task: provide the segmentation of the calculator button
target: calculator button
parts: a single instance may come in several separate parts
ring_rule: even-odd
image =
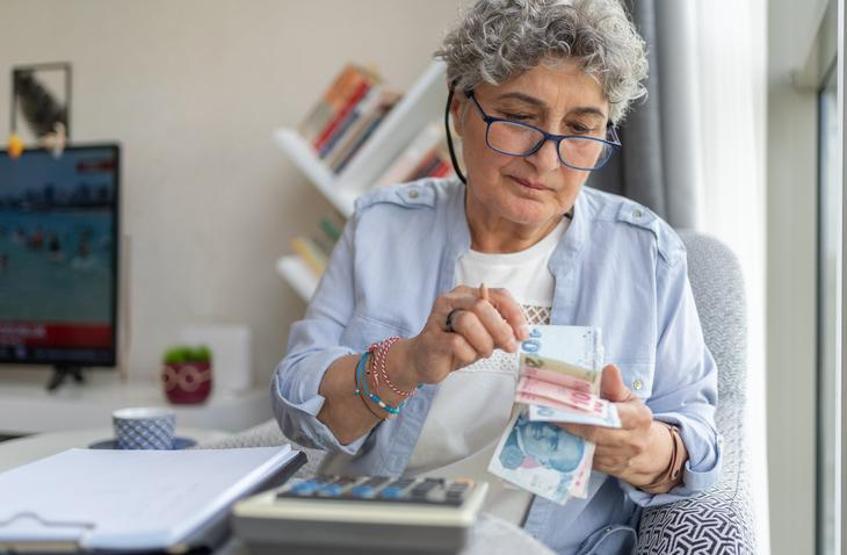
[[[319,488],[316,494],[323,497],[337,497],[347,488],[358,480],[357,478],[340,477],[342,478],[336,478],[325,485]]]
[[[467,484],[458,483],[454,483],[449,486],[447,490],[448,494],[456,492],[457,493],[461,493],[465,492],[468,488]]]
[[[417,485],[411,490],[410,495],[413,497],[426,497],[430,491],[440,484],[437,482],[430,481],[426,481],[422,483]]]
[[[379,496],[386,499],[394,499],[399,498],[402,494],[402,489],[390,486],[383,489]]]
[[[357,486],[354,486],[347,494],[352,497],[365,498],[371,498],[375,496],[377,489],[366,485],[361,485]]]
[[[307,496],[311,494],[320,487],[320,482],[315,480],[306,480],[292,486],[289,490],[282,492],[278,495],[282,496],[287,494],[291,494],[301,496]]]
[[[389,481],[391,479],[384,477],[375,477],[369,479],[360,485],[375,488],[376,488]]]

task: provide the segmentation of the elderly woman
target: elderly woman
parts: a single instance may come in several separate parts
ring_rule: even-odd
[[[643,42],[616,0],[479,0],[447,36],[437,56],[446,61],[450,94],[448,105],[461,145],[467,179],[422,181],[374,191],[360,198],[303,320],[293,325],[286,356],[276,371],[273,387],[274,411],[284,433],[293,440],[330,451],[328,471],[342,474],[472,476],[492,484],[486,509],[521,526],[559,553],[616,553],[631,549],[640,507],[682,499],[715,483],[720,463],[720,442],[715,429],[716,367],[705,345],[688,281],[685,247],[670,227],[645,208],[629,200],[583,187],[591,171],[602,166],[620,145],[613,127],[621,121],[631,101],[642,96],[646,65]],[[618,406],[622,429],[562,425],[567,431],[597,443],[587,499],[570,499],[563,507],[501,482],[485,471],[513,411],[516,371],[509,357],[534,323],[601,327],[608,364],[603,370],[602,395]]]

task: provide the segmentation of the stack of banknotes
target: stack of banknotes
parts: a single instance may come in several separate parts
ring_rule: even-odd
[[[590,326],[535,326],[517,354],[518,380],[515,401],[519,406],[503,435],[488,468],[489,472],[532,493],[563,505],[570,497],[586,498],[595,445],[565,431],[556,423],[577,423],[620,428],[617,406],[599,397],[603,362],[603,352],[600,329]]]

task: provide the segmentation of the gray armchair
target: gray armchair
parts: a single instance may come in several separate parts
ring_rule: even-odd
[[[741,554],[755,553],[755,540],[743,437],[744,427],[746,343],[746,320],[744,286],[738,261],[730,250],[717,240],[694,232],[681,232],[688,251],[689,275],[706,342],[719,367],[719,406],[717,412],[717,425],[724,439],[722,476],[718,485],[695,498],[645,510],[640,520],[637,554]],[[290,442],[281,433],[275,421],[269,421],[222,441],[203,446],[219,448],[278,445]],[[307,453],[309,462],[296,473],[303,476],[313,475],[317,471],[323,452],[293,445]]]
[[[719,371],[719,401],[716,419],[718,428],[723,437],[723,463],[721,479],[717,486],[695,498],[645,510],[639,523],[638,554],[685,554],[698,553],[739,555],[756,552],[756,548],[744,437],[746,394],[746,311],[743,279],[737,259],[727,247],[714,238],[688,231],[680,233],[688,251],[689,275],[706,342],[716,361]]]

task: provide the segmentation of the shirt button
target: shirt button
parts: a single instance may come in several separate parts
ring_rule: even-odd
[[[415,189],[413,189],[408,192],[408,197],[412,199],[415,199],[419,197],[419,192]]]
[[[632,384],[635,391],[639,391],[642,389],[643,385],[642,381],[639,379],[635,379]]]
[[[639,209],[635,209],[632,214],[634,218],[640,218],[643,216],[643,212]]]

